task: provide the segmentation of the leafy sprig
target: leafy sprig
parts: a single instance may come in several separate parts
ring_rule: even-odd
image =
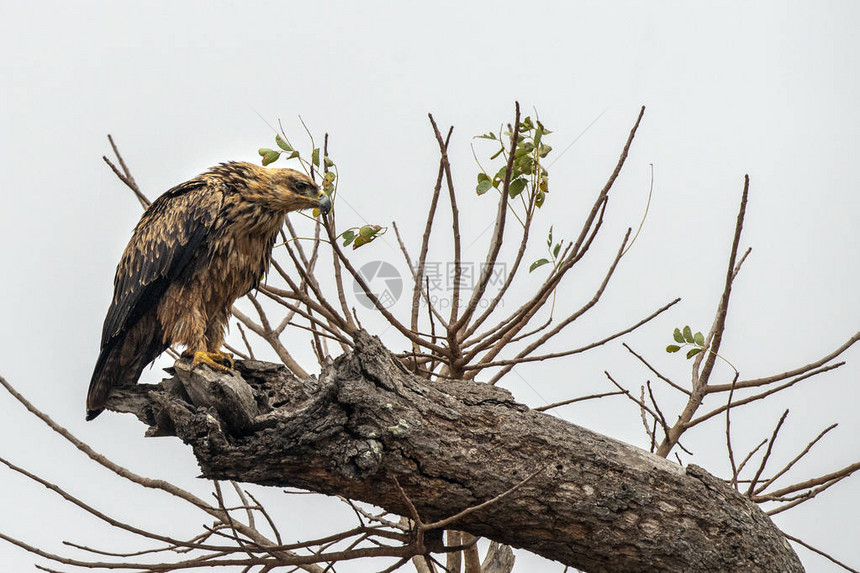
[[[338,171],[335,163],[325,150],[315,145],[313,137],[306,125],[302,122],[311,143],[311,152],[309,156],[303,154],[292,144],[281,126],[281,132],[276,134],[275,140],[276,148],[259,148],[258,153],[262,159],[262,165],[267,166],[283,158],[286,161],[297,160],[301,168],[312,180],[316,180],[316,175],[321,173],[322,177],[320,184],[322,191],[328,195],[333,203],[337,191]],[[387,227],[371,224],[367,224],[360,227],[351,227],[337,236],[343,241],[343,247],[350,245],[355,249],[370,243],[387,231]],[[319,209],[313,209],[313,218],[318,217],[320,213]]]
[[[258,148],[258,153],[262,158],[262,165],[267,166],[283,158],[288,161],[294,159],[298,160],[305,173],[314,180],[314,173],[319,173],[322,169],[322,180],[320,184],[323,191],[333,200],[336,192],[337,168],[333,160],[325,153],[320,160],[321,152],[319,147],[313,147],[309,160],[302,156],[301,152],[292,145],[282,129],[281,133],[276,134],[275,142],[278,149],[266,148]],[[313,216],[318,217],[319,209],[313,209]],[[312,136],[311,138],[311,146],[314,145]]]
[[[543,141],[544,137],[552,132],[539,121],[528,116],[520,122],[517,135],[517,140],[511,172],[508,193],[510,198],[524,197],[523,203],[534,201],[535,206],[539,208],[544,204],[548,191],[548,173],[542,162],[553,149]],[[505,141],[512,135],[509,127],[508,131],[500,130],[498,134],[491,132],[477,136],[476,139],[490,140],[498,144],[498,149],[489,157],[492,162],[501,156],[505,163],[492,175],[477,161],[482,170],[478,173],[476,191],[479,196],[492,189],[502,192],[507,173],[508,151]]]
[[[679,344],[671,344],[666,347],[666,352],[671,353],[678,353],[682,348],[691,347],[686,354],[686,358],[689,359],[704,351],[710,352],[723,361],[736,372],[738,372],[734,365],[728,360],[720,354],[710,351],[705,344],[705,340],[704,335],[700,332],[693,333],[691,327],[688,325],[682,328],[675,328],[673,334],[673,340]]]
[[[704,350],[705,350],[705,344],[704,335],[700,332],[693,333],[691,327],[688,325],[682,328],[675,328],[673,334],[673,339],[679,344],[671,344],[666,347],[667,353],[674,353],[679,352],[683,347],[692,346],[686,355],[686,359],[690,359]]]
[[[387,227],[383,227],[378,225],[372,225],[368,224],[360,227],[353,227],[345,231],[338,236],[342,241],[344,247],[348,246],[352,244],[354,250],[371,242],[383,234],[387,231]]]
[[[529,268],[530,273],[542,266],[551,263],[552,263],[554,269],[557,265],[557,261],[560,250],[562,246],[563,240],[553,244],[553,227],[551,226],[549,230],[546,245],[549,258],[544,257],[537,260],[532,263]]]

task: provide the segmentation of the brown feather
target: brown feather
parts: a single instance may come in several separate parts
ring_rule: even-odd
[[[143,369],[171,344],[184,345],[188,351],[218,351],[222,345],[233,302],[254,288],[268,268],[273,245],[289,211],[320,206],[319,189],[306,175],[291,169],[267,169],[248,163],[231,162],[222,164],[195,178],[173,188],[154,201],[141,218],[119,262],[114,283],[114,295],[104,323],[100,352],[90,384],[87,400],[87,418],[92,419],[101,412],[112,387],[135,384]]]

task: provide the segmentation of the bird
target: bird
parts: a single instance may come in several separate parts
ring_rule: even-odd
[[[166,191],[148,207],[137,224],[117,266],[112,300],[103,325],[99,354],[92,375],[86,399],[86,420],[92,420],[102,412],[112,388],[136,384],[144,368],[171,345],[185,346],[183,356],[191,359],[194,367],[203,363],[220,371],[234,367],[231,355],[221,351],[233,301],[258,287],[270,263],[273,246],[289,212],[316,207],[324,216],[331,210],[331,198],[302,172],[287,168],[267,168],[244,162],[226,162]]]

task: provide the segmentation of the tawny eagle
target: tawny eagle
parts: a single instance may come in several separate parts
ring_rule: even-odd
[[[271,251],[289,211],[316,207],[326,214],[331,207],[330,198],[303,173],[290,169],[263,168],[250,163],[231,162],[222,164],[169,190],[152,203],[140,219],[118,265],[114,282],[114,295],[103,326],[100,351],[91,380],[87,397],[87,419],[91,420],[101,412],[112,387],[136,384],[143,369],[170,345],[182,345],[195,364],[205,364],[222,369],[233,362],[221,349],[233,302],[257,286],[269,266]]]

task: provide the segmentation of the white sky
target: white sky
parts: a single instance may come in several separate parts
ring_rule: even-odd
[[[625,171],[615,189],[603,237],[583,269],[597,274],[615,250],[626,227],[639,225],[647,193],[650,163],[655,165],[656,187],[645,227],[598,308],[552,347],[566,349],[618,330],[679,295],[682,304],[627,340],[677,380],[688,376],[683,358],[662,352],[677,324],[708,330],[720,289],[744,173],[752,176],[750,202],[742,246],[754,247],[735,289],[724,353],[747,378],[787,370],[829,353],[860,328],[855,292],[860,272],[860,175],[854,167],[860,151],[858,4],[854,3],[715,3],[707,10],[682,2],[577,2],[538,7],[512,2],[357,3],[163,3],[6,3],[2,4],[0,179],[0,320],[0,374],[70,430],[119,462],[147,475],[172,479],[204,493],[191,452],[174,439],[147,440],[138,422],[111,414],[86,424],[83,403],[119,256],[140,213],[137,203],[100,160],[110,151],[105,135],[113,133],[142,188],[152,197],[222,160],[257,160],[256,148],[274,143],[270,126],[280,118],[296,141],[300,141],[299,113],[317,134],[328,130],[341,177],[340,225],[398,222],[414,254],[436,171],[436,151],[426,114],[455,129],[451,155],[463,205],[466,259],[481,260],[492,199],[473,197],[476,168],[469,147],[471,137],[511,120],[514,100],[540,112],[558,154],[599,115],[600,119],[551,167],[552,190],[529,254],[538,259],[549,224],[557,236],[570,238],[612,167],[640,105],[648,109]],[[779,467],[830,422],[841,423],[795,475],[798,480],[837,469],[860,459],[857,349],[850,350],[848,366],[796,387],[769,404],[738,413],[734,421],[736,449],[748,449],[769,434],[784,407],[792,409],[774,462]],[[162,524],[171,506],[160,496],[141,494],[100,471],[4,395],[0,397],[0,455],[57,481],[96,505],[142,524]],[[0,531],[57,549],[62,538],[89,543],[112,535],[50,494],[9,471],[0,470]],[[590,355],[516,370],[503,385],[532,406],[608,388],[604,368],[635,390],[647,376],[617,342]],[[860,528],[860,480],[854,477],[776,520],[778,525],[858,567],[856,533]],[[556,415],[640,446],[646,444],[635,407],[620,400],[560,409]],[[329,530],[335,503],[318,497],[272,497],[274,504],[299,535]],[[722,421],[689,436],[694,462],[725,476]],[[580,272],[560,292],[560,311],[581,305],[599,275]],[[392,238],[356,252],[356,262],[385,260],[404,268]],[[31,556],[0,544],[6,570],[27,570]],[[559,570],[521,552],[516,571]],[[832,564],[799,549],[808,571],[836,571]],[[365,324],[398,350],[402,343],[370,316]],[[169,516],[170,528],[202,521],[191,513]],[[298,329],[287,338],[306,359],[307,339]],[[676,413],[678,405],[662,387],[666,411]],[[445,241],[439,241],[432,257],[446,261]],[[143,379],[159,379],[154,368]]]

